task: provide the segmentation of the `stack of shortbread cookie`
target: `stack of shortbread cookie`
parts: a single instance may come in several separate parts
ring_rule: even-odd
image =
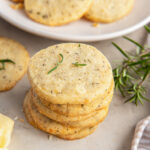
[[[28,72],[28,77],[30,81],[31,85],[31,89],[27,94],[24,101],[24,109],[26,117],[29,123],[35,127],[40,129],[46,132],[57,136],[61,138],[70,140],[79,139],[89,135],[94,132],[98,124],[104,120],[107,115],[110,103],[112,99],[114,85],[112,71],[111,67],[108,61],[104,55],[94,47],[88,45],[75,43],[66,43],[52,46],[40,51],[33,56],[30,61]]]

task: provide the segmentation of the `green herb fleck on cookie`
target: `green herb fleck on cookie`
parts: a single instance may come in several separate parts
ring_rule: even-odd
[[[88,64],[79,64],[77,61],[76,63],[72,63],[73,65],[77,67],[82,66],[86,66]]]
[[[64,58],[62,54],[60,54],[58,55],[62,58],[61,59],[56,65],[56,66],[49,71],[48,70],[48,74],[49,74],[58,68],[58,66],[62,63]]]
[[[15,64],[15,62],[9,59],[0,59],[0,63],[2,64],[2,68],[1,66],[0,70],[5,70],[5,63],[10,63]]]

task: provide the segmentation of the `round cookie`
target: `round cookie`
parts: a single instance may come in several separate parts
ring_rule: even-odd
[[[29,17],[37,22],[47,25],[54,26],[62,25],[77,20],[82,17],[85,13],[90,7],[92,2],[92,0],[24,0],[25,8],[26,12]]]
[[[110,65],[106,57],[99,51],[94,47],[89,45],[74,43],[65,43],[63,44],[55,45],[48,48],[40,51],[33,56],[30,62],[28,72],[28,76],[33,89],[38,96],[42,99],[44,99],[54,104],[86,104],[91,102],[98,98],[102,97],[107,94],[107,90],[110,86],[113,78],[112,70]]]
[[[108,107],[107,107],[103,109],[95,112],[95,114],[91,117],[85,120],[78,121],[74,122],[69,122],[67,125],[71,126],[69,127],[84,128],[91,127],[96,125],[103,121],[106,117],[108,112]]]
[[[83,129],[80,131],[74,134],[70,135],[55,135],[58,136],[60,138],[66,139],[67,140],[71,140],[80,139],[85,137],[91,134],[96,130],[97,126],[93,126],[95,127],[90,127]],[[27,119],[27,120],[33,127],[38,128],[41,130],[42,130],[45,132],[47,131],[43,130],[43,128],[37,126],[34,121],[30,113],[29,112],[29,108],[28,110],[27,104],[25,104],[27,101],[24,103],[24,109],[25,115]]]
[[[60,138],[62,138],[68,140],[74,140],[83,138],[91,134],[96,130],[97,126],[93,126],[95,127],[90,127],[83,129],[80,131],[74,134],[70,135],[55,135],[58,136]],[[27,120],[33,127],[38,128],[41,130],[42,130],[45,132],[47,131],[43,130],[43,128],[37,126],[34,121],[32,117],[28,112],[29,112],[28,107],[24,107],[25,117],[26,115]]]
[[[67,126],[61,124],[56,122],[57,121],[54,121],[43,115],[39,113],[35,106],[30,102],[31,100],[31,94],[32,93],[28,92],[25,98],[24,103],[24,104],[27,103],[28,108],[29,112],[31,115],[35,123],[38,127],[39,128],[42,130],[51,134],[58,135],[67,135],[74,134],[80,131],[82,129],[80,128],[74,128]]]
[[[123,17],[129,14],[129,13],[132,9],[134,4],[134,0],[93,0],[92,6],[91,7],[87,12],[85,15],[86,18],[94,22],[102,22],[107,23],[112,22],[118,20]]]
[[[30,113],[28,106],[28,102],[29,101],[25,100],[24,99],[23,110],[25,114],[25,116],[27,120],[33,127],[37,128],[37,126],[34,121]]]
[[[17,82],[21,79],[26,72],[27,70],[29,59],[29,55],[26,49],[19,43],[11,39],[0,37],[0,91],[4,91],[9,90],[15,86]]]
[[[70,122],[79,121],[84,120],[91,117],[95,115],[95,112],[93,112],[87,115],[82,116],[68,117],[61,114],[59,114],[51,110],[42,104],[38,97],[34,94],[34,96],[33,94],[32,94],[31,98],[32,96],[31,101],[32,105],[34,105],[40,113],[46,116],[51,119],[64,124],[68,124]]]
[[[47,101],[43,99],[40,99],[41,103],[47,107],[48,108],[57,113],[64,115],[68,117],[72,117],[79,116],[87,115],[96,110],[99,110],[104,108],[108,106],[112,100],[113,93],[114,89],[114,83],[113,81],[111,86],[107,91],[107,96],[105,97],[98,98],[91,102],[92,103],[86,104],[61,104],[63,105],[58,104],[54,104],[50,103]]]
[[[77,133],[70,135],[64,135],[59,136],[57,137],[62,138],[66,140],[75,140],[83,138],[91,134],[95,131],[98,126],[93,126],[95,127],[90,127],[83,129]]]

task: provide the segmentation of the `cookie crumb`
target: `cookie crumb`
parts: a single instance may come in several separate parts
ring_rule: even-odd
[[[11,4],[11,8],[15,9],[16,10],[21,9],[25,8],[24,7],[23,3],[18,3],[16,4]]]
[[[48,140],[52,140],[52,135],[48,135]]]
[[[92,26],[95,27],[99,27],[99,23],[93,23]]]
[[[24,119],[19,118],[18,120],[23,123],[24,123]]]
[[[15,121],[18,120],[18,119],[17,115],[14,119]]]

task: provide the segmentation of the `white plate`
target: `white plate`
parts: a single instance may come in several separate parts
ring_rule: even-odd
[[[117,22],[109,24],[102,24],[101,23],[99,27],[93,27],[91,22],[84,20],[80,20],[69,24],[64,26],[56,27],[51,27],[39,24],[39,23],[34,22],[26,16],[25,12],[22,10],[13,10],[10,6],[11,3],[10,0],[0,0],[0,16],[5,19],[5,20],[18,27],[19,28],[31,33],[45,37],[55,39],[66,41],[79,41],[83,42],[96,41],[109,39],[124,35],[134,31],[146,24],[150,21],[150,0],[135,0],[135,5],[133,10],[131,14],[128,16]]]

